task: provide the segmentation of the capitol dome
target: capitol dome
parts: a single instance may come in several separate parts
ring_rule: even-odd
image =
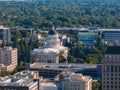
[[[48,35],[56,35],[57,33],[55,30],[51,29],[50,31],[49,29]]]

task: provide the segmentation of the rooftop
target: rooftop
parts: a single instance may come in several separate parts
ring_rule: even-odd
[[[33,54],[34,52],[41,53],[58,53],[60,52],[56,49],[50,48],[45,48],[41,49],[34,49],[34,50]]]
[[[77,69],[75,70],[80,69],[78,70],[88,69],[97,68],[97,65],[101,65],[99,64],[72,64],[74,63],[70,64],[72,63],[67,64],[59,63],[60,64],[48,63],[34,63],[30,65],[31,70],[33,68],[34,69],[35,68],[40,69],[40,68],[44,69],[57,70],[61,70],[70,69],[72,70]]]
[[[50,83],[46,82],[48,83],[41,83],[40,86],[41,90],[58,90],[56,85],[54,83]]]
[[[58,33],[54,30],[52,29],[51,29],[50,31],[49,29],[48,35],[54,35]]]
[[[89,76],[83,76],[82,74],[78,74],[73,72],[62,72],[61,76],[62,75],[63,76],[63,80],[67,80],[71,82],[81,82],[82,81],[87,82],[91,79],[93,79]],[[67,75],[67,76],[66,77],[66,75]]]
[[[32,71],[24,70],[26,71],[22,71],[15,74],[11,76],[1,77],[0,78],[0,86],[30,86],[34,84],[35,83],[34,79],[39,79],[33,76],[35,75],[33,74],[38,73],[36,71]],[[33,78],[31,77],[32,75],[33,77]]]
[[[0,81],[0,86],[30,86],[34,83],[33,79],[18,79],[13,81],[13,78],[6,78],[6,80],[2,81]]]
[[[97,31],[95,30],[102,31],[120,31],[120,29],[109,29],[96,27],[79,27],[81,28],[77,27],[79,28],[69,27],[62,27],[60,28],[56,28],[56,30],[72,30],[85,31],[90,31],[88,30],[93,31],[91,30],[95,31],[93,30]]]
[[[107,46],[106,54],[120,54],[120,46],[109,46],[108,48]]]
[[[56,28],[56,30],[87,30],[87,28],[78,28],[66,27],[62,27],[60,28]]]
[[[3,29],[1,30],[10,29],[8,27],[0,26],[0,30]]]
[[[18,48],[14,48],[7,46],[2,47],[4,48],[0,48],[0,50],[13,50]]]
[[[30,31],[34,29],[32,28],[21,28],[17,30],[25,30]]]

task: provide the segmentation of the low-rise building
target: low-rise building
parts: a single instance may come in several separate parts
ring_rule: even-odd
[[[120,29],[102,29],[98,27],[89,27],[83,28],[85,27],[81,28],[83,27],[79,28],[75,28],[67,27],[62,27],[60,28],[55,28],[56,31],[60,33],[66,34],[67,33],[71,33],[71,34],[75,33],[79,33],[78,37],[78,41],[79,41],[83,44],[89,45],[93,45],[94,43],[94,41],[90,42],[92,41],[88,41],[92,39],[91,38],[93,39],[94,35],[90,33],[94,33],[102,35],[101,36],[101,37],[103,44],[107,45],[108,46],[120,46]]]
[[[112,46],[120,46],[120,29],[101,29],[102,35],[102,40],[105,45]]]
[[[77,73],[81,73],[86,76],[90,76],[95,80],[101,80],[102,75],[101,74],[102,68],[101,64],[74,64],[72,63],[68,64],[58,63],[60,64],[50,63],[32,63],[34,64],[27,65],[27,69],[33,70],[34,71],[38,71],[40,76],[45,77],[43,78],[48,78],[53,79],[59,74],[62,72],[67,71],[71,71]]]
[[[94,32],[79,32],[78,37],[78,42],[85,46],[96,46],[94,45],[98,42],[97,41],[98,34]]]
[[[56,84],[49,82],[41,82],[40,85],[40,90],[58,90],[57,86],[56,85]]]
[[[16,74],[12,76],[0,77],[0,90],[41,90],[39,89],[40,81],[41,79],[39,77],[37,72],[31,71],[21,71],[23,72],[16,73]]]
[[[60,74],[60,79],[62,83],[62,90],[92,90],[92,78],[89,76],[83,76],[82,74],[78,74],[71,72],[62,72],[61,76]]]

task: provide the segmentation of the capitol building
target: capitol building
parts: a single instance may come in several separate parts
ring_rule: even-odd
[[[38,61],[42,63],[49,63],[47,62],[55,63],[59,63],[59,56],[61,52],[62,54],[62,56],[67,59],[68,52],[68,48],[61,45],[61,44],[58,33],[54,30],[51,30],[48,32],[48,36],[45,41],[45,44],[44,48],[40,48],[36,49],[33,50],[32,55],[34,59],[34,62],[36,58],[37,60]]]

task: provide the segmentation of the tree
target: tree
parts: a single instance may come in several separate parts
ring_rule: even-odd
[[[8,76],[6,75],[11,75],[11,72],[9,71],[3,70],[2,72],[1,70],[0,76],[3,77]]]
[[[74,49],[74,56],[78,58],[83,58],[84,57],[83,46],[82,45],[78,43],[76,47]]]
[[[87,61],[87,62],[91,64],[95,64],[98,63],[98,59],[92,56],[88,56]]]
[[[66,58],[62,55],[65,54],[63,52],[59,52],[58,57],[59,55],[59,62],[61,63],[66,62]]]
[[[93,81],[92,84],[92,90],[101,90],[101,82],[99,81]]]
[[[48,60],[47,63],[53,63],[55,61],[51,60]]]

